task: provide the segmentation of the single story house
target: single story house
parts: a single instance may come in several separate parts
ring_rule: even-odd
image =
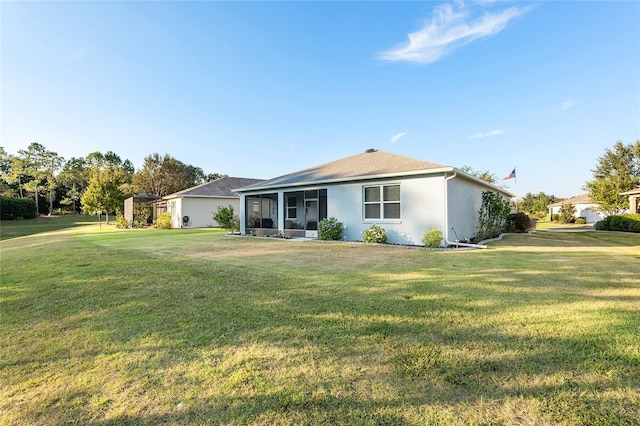
[[[640,213],[640,187],[629,191],[623,192],[622,191],[621,195],[628,195],[629,199],[629,212],[634,213]]]
[[[426,231],[433,228],[440,229],[447,243],[473,238],[477,231],[483,191],[496,192],[508,200],[514,194],[452,167],[406,157],[379,150],[370,149],[363,153],[306,169],[240,188],[241,234],[272,235],[283,233],[288,236],[317,238],[317,222],[327,217],[334,217],[345,225],[344,239],[350,241],[363,241],[362,232],[374,223],[387,229],[388,243],[419,245]]]
[[[575,218],[585,218],[587,224],[593,224],[603,219],[607,216],[597,210],[599,204],[592,203],[589,194],[582,194],[548,206],[550,217],[551,217],[555,214],[559,214],[563,204],[568,203],[573,204],[575,208]]]
[[[213,218],[219,206],[226,207],[231,205],[238,214],[240,210],[240,195],[236,192],[235,188],[256,184],[263,180],[258,179],[231,177],[223,177],[216,180],[209,182],[162,197],[163,209],[172,214],[172,228],[193,228],[216,227],[220,226]]]

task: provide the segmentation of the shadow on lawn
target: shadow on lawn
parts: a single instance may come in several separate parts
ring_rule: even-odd
[[[426,256],[420,267],[410,271],[396,265],[406,253],[388,254],[369,268],[345,274],[342,267],[331,268],[331,254],[287,270],[268,268],[270,261],[278,265],[309,256],[310,245],[289,245],[286,257],[277,257],[268,243],[269,258],[250,263],[212,262],[202,250],[202,260],[163,259],[173,265],[171,272],[143,282],[132,272],[126,284],[119,273],[104,271],[98,285],[85,275],[86,282],[75,282],[75,299],[58,313],[44,313],[39,322],[61,321],[69,330],[81,330],[96,338],[97,346],[77,355],[91,364],[99,356],[108,357],[121,353],[144,353],[140,360],[131,360],[105,380],[123,376],[128,383],[138,382],[136,391],[149,406],[131,414],[100,422],[101,413],[78,405],[64,406],[54,401],[87,400],[93,394],[110,401],[120,397],[98,384],[87,384],[80,394],[71,386],[56,390],[50,410],[59,410],[59,420],[109,425],[212,422],[245,424],[280,419],[284,422],[310,424],[411,424],[401,413],[418,413],[426,407],[441,406],[462,410],[452,418],[464,423],[470,406],[513,399],[540,401],[540,411],[534,414],[541,423],[632,424],[639,416],[640,360],[629,338],[637,333],[637,299],[624,294],[638,289],[638,267],[617,271],[597,253],[577,255],[570,250],[556,250],[549,254],[521,253],[528,258],[523,269],[511,254],[507,264],[493,251]],[[212,369],[181,384],[191,396],[182,406],[179,399],[166,406],[165,413],[145,415],[145,411],[158,411],[153,395],[183,395],[185,391],[167,389],[163,383],[165,373],[179,371],[182,378],[209,355]],[[580,327],[580,319],[563,315],[567,306],[586,321],[598,313],[597,324],[608,332]],[[44,353],[33,364],[65,363],[69,357]],[[300,369],[312,353],[317,367],[328,374],[322,377]],[[368,398],[361,388],[384,388],[391,396]],[[205,397],[213,384],[229,391]],[[254,348],[281,351],[280,359]],[[616,289],[620,297],[600,294]],[[238,355],[239,361],[225,363]]]

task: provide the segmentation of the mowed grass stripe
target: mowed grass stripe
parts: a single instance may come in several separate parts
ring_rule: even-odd
[[[481,251],[438,251],[400,249],[361,244],[288,241],[226,236],[219,230],[121,231],[93,226],[5,240],[0,247],[2,257],[0,366],[2,423],[7,424],[153,424],[164,423],[203,424],[633,424],[640,415],[640,317],[640,238],[632,234],[538,232],[531,236],[509,236]]]

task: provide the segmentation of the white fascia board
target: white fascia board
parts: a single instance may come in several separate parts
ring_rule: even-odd
[[[374,175],[367,175],[343,178],[330,179],[314,181],[299,182],[286,185],[278,185],[258,187],[254,187],[244,191],[241,189],[233,189],[233,191],[238,192],[250,193],[258,191],[271,190],[276,190],[286,188],[311,186],[320,186],[330,184],[352,182],[357,182],[382,179],[415,176],[450,172],[454,170],[452,167],[445,167],[433,169],[419,170],[407,172],[402,172]]]
[[[490,188],[498,192],[508,196],[512,198],[517,196],[509,191],[508,191],[493,184],[487,182],[472,175],[462,171],[455,169],[455,170],[459,176],[462,176],[469,180],[471,180],[477,183]]]

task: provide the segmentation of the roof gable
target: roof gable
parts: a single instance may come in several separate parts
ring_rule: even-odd
[[[164,199],[183,197],[216,197],[239,198],[239,194],[234,190],[243,186],[253,185],[264,181],[261,179],[231,177],[223,177],[216,180],[212,181],[190,188],[165,196]]]
[[[447,166],[377,150],[367,150],[366,152],[291,173],[252,185],[256,189],[260,188],[293,186],[311,184],[331,181],[335,182],[389,175],[410,174],[420,171],[426,171],[447,168]],[[249,190],[254,188],[249,186],[241,189]]]

